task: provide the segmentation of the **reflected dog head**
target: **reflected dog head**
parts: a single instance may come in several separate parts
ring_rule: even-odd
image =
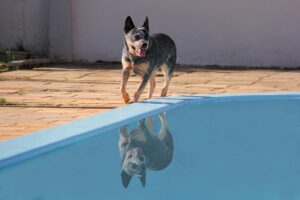
[[[146,158],[144,150],[142,146],[139,147],[135,145],[133,147],[131,141],[129,134],[128,135],[126,129],[127,128],[123,127],[119,129],[121,134],[120,141],[120,148],[123,159],[122,160],[122,167],[121,165],[122,171],[121,175],[122,177],[122,182],[125,188],[126,187],[127,187],[132,177],[135,176],[139,177],[141,182],[143,186],[145,186],[146,168]],[[140,129],[135,129],[130,133],[134,135],[138,134],[142,134]]]
[[[145,174],[146,170],[146,158],[144,154],[143,153],[143,149],[141,148],[132,148],[127,151],[122,164],[122,170],[126,172],[128,175],[133,176],[137,176],[141,177]]]
[[[127,188],[133,176],[137,176],[140,180],[144,188],[146,181],[146,173],[148,169],[153,170],[161,170],[166,168],[170,163],[172,159],[173,155],[173,141],[172,136],[168,128],[164,112],[159,115],[161,123],[161,128],[158,134],[155,134],[152,127],[153,121],[152,117],[149,117],[143,120],[140,120],[136,129],[130,131],[130,135],[127,131],[127,128],[124,126],[120,128],[119,149],[121,158],[121,162],[122,174],[121,172],[122,183],[125,188]]]

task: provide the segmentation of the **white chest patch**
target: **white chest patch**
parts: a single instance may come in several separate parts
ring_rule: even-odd
[[[147,68],[148,70],[149,63],[144,63],[137,65],[133,65],[133,72],[138,75],[144,76],[146,72]]]

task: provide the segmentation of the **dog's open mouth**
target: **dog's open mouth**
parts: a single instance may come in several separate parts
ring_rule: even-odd
[[[139,148],[135,148],[134,151],[137,155],[139,155],[143,154],[143,149],[138,147]]]
[[[136,52],[139,57],[144,57],[145,55],[145,49],[143,48],[138,48],[137,47]]]

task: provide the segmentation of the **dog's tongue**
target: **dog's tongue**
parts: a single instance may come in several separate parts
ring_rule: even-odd
[[[141,48],[142,49],[138,49],[138,52],[136,53],[138,53],[140,57],[144,57],[145,55],[145,50]]]
[[[143,149],[141,148],[136,148],[136,153],[139,154],[143,153]]]

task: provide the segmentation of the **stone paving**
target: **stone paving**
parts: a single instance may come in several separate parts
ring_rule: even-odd
[[[123,105],[119,94],[120,76],[121,65],[50,65],[52,66],[41,67],[30,70],[22,70],[0,73],[0,141],[2,141],[27,134],[42,129],[51,127],[98,113]],[[176,71],[169,90],[169,95],[232,93],[286,92],[300,92],[300,70],[261,70],[256,69],[240,70],[236,70],[214,69],[184,66],[179,66]],[[134,92],[140,82],[140,78],[132,75],[128,84],[128,90],[131,95]],[[158,97],[163,83],[163,75],[159,72],[156,76],[157,86],[153,97]],[[143,97],[146,97],[146,90]]]

